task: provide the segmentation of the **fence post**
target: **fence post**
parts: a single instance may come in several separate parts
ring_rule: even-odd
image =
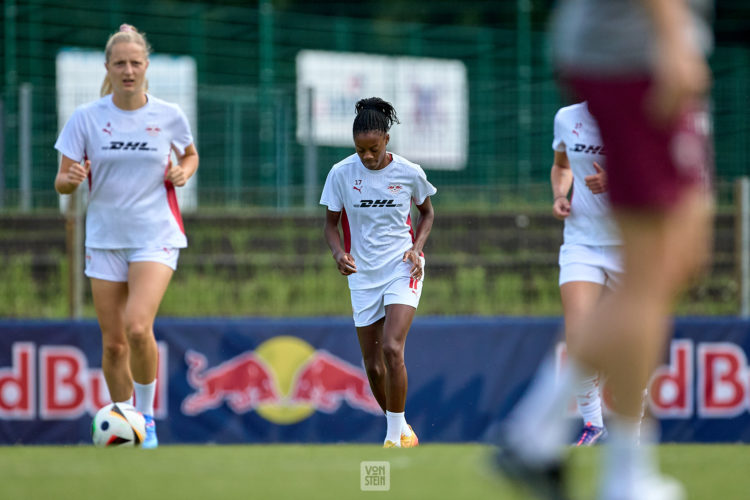
[[[69,317],[73,319],[78,319],[82,317],[84,286],[83,266],[84,252],[84,238],[82,198],[78,188],[68,195],[66,215],[66,245],[68,261],[68,295]]]
[[[745,176],[737,179],[735,183],[735,249],[737,276],[739,284],[740,296],[740,307],[739,309],[740,317],[745,318],[750,317],[750,178]]]
[[[20,85],[19,90],[19,126],[18,130],[19,138],[18,148],[19,154],[19,179],[20,201],[20,209],[24,212],[30,211],[32,207],[32,146],[31,142],[32,132],[32,85],[27,82]]]
[[[532,9],[531,0],[517,0],[517,60],[518,90],[517,113],[518,135],[518,155],[517,159],[518,177],[518,184],[522,195],[528,195],[528,190],[531,177],[531,125],[532,119],[531,106],[532,62],[531,39],[531,13]]]
[[[305,152],[304,175],[304,204],[306,209],[310,210],[315,207],[317,200],[317,152],[315,144],[314,121],[314,90],[311,86],[305,89],[307,100],[306,117],[306,137]]]
[[[4,104],[3,95],[0,93],[0,209],[4,208],[5,202],[5,132],[4,109]]]

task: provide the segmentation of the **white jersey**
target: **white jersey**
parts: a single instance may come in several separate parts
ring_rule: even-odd
[[[333,166],[327,177],[320,202],[334,212],[343,212],[341,217],[345,250],[354,257],[358,271],[348,276],[350,290],[381,286],[401,275],[409,276],[410,265],[402,265],[403,253],[413,246],[414,234],[411,219],[411,202],[422,205],[426,198],[436,193],[436,188],[428,182],[422,167],[392,153],[392,161],[381,170],[370,170],[363,165],[356,153]]]
[[[186,117],[177,106],[149,95],[146,105],[136,110],[128,111],[117,108],[112,101],[112,94],[77,108],[64,127],[55,145],[58,151],[72,160],[83,163],[84,158],[91,161],[89,184],[90,189],[86,220],[86,247],[108,249],[157,247],[182,248],[187,246],[174,186],[165,179],[171,148],[181,156],[193,140]]]
[[[593,163],[597,162],[602,168],[606,168],[605,150],[597,124],[584,102],[561,108],[557,113],[554,120],[554,138],[552,146],[555,151],[566,153],[573,175],[573,190],[570,215],[564,221],[564,243],[601,246],[622,244],[610,211],[608,193],[593,194],[585,184],[585,177],[597,173]]]

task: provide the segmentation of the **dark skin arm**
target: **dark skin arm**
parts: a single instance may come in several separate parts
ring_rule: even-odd
[[[423,203],[417,206],[419,213],[419,218],[416,230],[415,240],[412,248],[405,252],[402,261],[410,261],[412,265],[410,276],[417,279],[421,279],[423,272],[422,264],[419,257],[430,233],[434,220],[434,210],[431,202],[430,197],[426,197]]]
[[[356,272],[356,266],[353,257],[342,248],[340,232],[338,228],[341,212],[336,212],[327,210],[324,231],[324,236],[327,243],[337,264],[338,269],[341,274],[347,276]]]

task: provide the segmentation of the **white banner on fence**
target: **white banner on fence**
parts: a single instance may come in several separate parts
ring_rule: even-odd
[[[355,116],[355,103],[361,98],[378,96],[394,104],[401,123],[391,128],[389,149],[429,169],[461,170],[466,166],[468,138],[468,98],[466,68],[462,61],[409,57],[395,57],[366,54],[303,50],[297,54],[297,139],[305,143],[310,134],[307,129],[308,89],[313,88],[313,139],[315,144],[330,146],[352,146],[352,123]]]
[[[101,85],[106,72],[104,65],[105,59],[104,52],[74,49],[64,49],[58,53],[56,60],[56,76],[58,119],[58,128],[61,129],[77,107],[100,98]],[[188,56],[160,55],[150,55],[150,62],[147,74],[149,93],[160,98],[178,105],[187,116],[194,138],[197,138],[198,131],[197,114],[197,78],[195,59]],[[194,210],[197,206],[197,173],[188,182],[185,186],[176,190],[180,207],[183,212]]]

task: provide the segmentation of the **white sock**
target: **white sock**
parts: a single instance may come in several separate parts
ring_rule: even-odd
[[[412,431],[407,422],[405,418],[405,412],[403,413],[404,417],[403,422],[401,430],[401,434],[406,436],[409,437],[412,435]]]
[[[148,384],[144,384],[134,383],[136,409],[145,415],[153,416],[154,411],[153,406],[155,394],[156,380]]]
[[[397,447],[400,447],[400,441],[401,431],[405,423],[404,412],[397,413],[395,412],[386,411],[387,425],[387,431],[385,441],[391,441],[395,443]]]
[[[659,472],[653,449],[649,444],[653,442],[655,431],[644,421],[642,431],[640,418],[631,418],[613,414],[609,421],[608,431],[609,435],[605,453],[602,479],[603,483],[602,487],[605,491],[628,492],[632,489],[634,483],[639,479]],[[642,432],[641,443],[639,445],[639,436]]]
[[[127,400],[115,402],[113,403],[120,404],[127,404],[132,406],[133,404],[133,396],[131,395]]]
[[[505,429],[505,439],[523,459],[531,463],[544,464],[559,460],[565,446],[571,437],[571,421],[565,416],[570,398],[573,393],[573,381],[579,378],[580,370],[572,358],[557,378],[554,359],[550,357],[544,361],[534,377],[532,384],[524,396],[512,412]]]
[[[599,388],[599,379],[598,374],[582,373],[575,384],[576,388],[576,399],[579,412],[583,418],[584,424],[589,423],[598,427],[603,427],[603,423],[601,403]]]

